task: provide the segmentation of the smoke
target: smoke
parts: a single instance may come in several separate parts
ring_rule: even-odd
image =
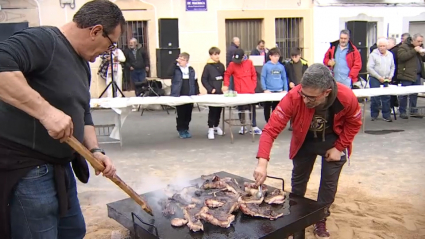
[[[170,197],[175,193],[186,187],[194,185],[190,181],[197,178],[199,176],[191,176],[181,170],[174,175],[170,175],[162,178],[154,175],[142,175],[132,182],[136,185],[133,189],[139,194],[149,193],[149,200],[150,206],[154,211],[161,212],[162,208],[160,202]]]

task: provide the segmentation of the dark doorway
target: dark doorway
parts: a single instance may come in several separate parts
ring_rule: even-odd
[[[3,41],[7,39],[11,36],[16,32],[20,31],[26,28],[28,28],[29,25],[28,22],[23,22],[19,23],[0,23],[0,41]]]

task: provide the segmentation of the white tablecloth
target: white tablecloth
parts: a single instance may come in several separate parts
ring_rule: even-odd
[[[144,106],[149,105],[163,105],[176,106],[189,103],[196,103],[200,105],[221,107],[225,107],[251,104],[268,101],[280,101],[287,93],[258,93],[256,94],[239,94],[235,97],[226,97],[223,95],[211,95],[189,96],[174,97],[170,96],[152,97],[140,97],[118,98],[111,98],[91,99],[90,106],[91,104],[92,109],[101,108],[110,108],[116,112],[115,124],[118,126],[120,121],[122,127],[133,105],[140,105]],[[355,89],[353,91],[358,98],[366,97],[370,97],[382,95],[405,95],[425,92],[425,85],[402,87],[391,85],[389,87],[381,88]],[[120,127],[115,127],[111,134],[111,138],[119,140],[120,138],[119,133]]]

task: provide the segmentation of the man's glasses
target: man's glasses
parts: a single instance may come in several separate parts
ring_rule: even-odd
[[[113,42],[106,32],[104,30],[104,32],[103,36],[109,40],[111,44],[108,48],[109,51],[115,50],[117,47],[117,43]]]
[[[298,92],[301,97],[306,99],[310,102],[313,102],[318,101],[316,100],[321,97],[326,93],[324,92],[321,94],[317,96],[311,96],[304,94],[300,89]]]

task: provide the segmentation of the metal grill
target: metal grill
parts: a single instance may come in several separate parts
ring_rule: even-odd
[[[125,25],[124,34],[120,38],[118,42],[118,47],[123,50],[128,48],[129,41],[133,38],[137,39],[140,47],[144,48],[147,52],[149,56],[148,40],[147,21],[127,21]],[[123,90],[133,90],[134,88],[133,84],[131,84],[130,76],[129,71],[123,70]],[[150,72],[151,71],[147,72],[147,76],[150,76]]]
[[[226,41],[226,46],[229,46],[231,44],[233,37],[239,37],[241,43],[240,48],[244,50],[248,56],[253,48],[254,50],[257,45],[258,41],[262,39],[262,19],[228,19],[225,21]]]
[[[283,58],[290,58],[290,52],[292,48],[297,47],[301,48],[301,54],[303,54],[304,37],[303,32],[303,18],[275,18],[275,24],[276,42],[277,46],[281,51]]]

